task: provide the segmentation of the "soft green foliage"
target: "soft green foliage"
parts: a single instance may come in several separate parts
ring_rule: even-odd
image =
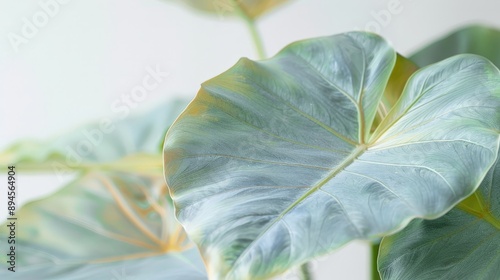
[[[421,220],[414,221],[401,232],[389,237],[384,238],[380,253],[379,266],[383,279],[497,279],[500,273],[500,164],[497,158],[497,163],[488,173],[477,192],[440,219],[428,221]]]
[[[468,26],[456,31],[437,41],[410,56],[410,59],[420,66],[423,67],[450,57],[454,55],[467,53],[480,55],[488,59],[498,67],[500,67],[500,31],[496,29],[477,25],[479,26]]]
[[[103,129],[101,122],[83,127],[69,134],[44,142],[26,141],[13,146],[3,153],[3,158],[25,174],[29,172],[54,172],[58,175],[73,174],[78,171],[76,179],[54,194],[24,206],[15,213],[20,219],[17,230],[16,250],[17,256],[15,275],[6,269],[8,255],[2,253],[0,279],[119,279],[129,277],[136,279],[206,279],[206,272],[198,252],[174,217],[174,209],[163,178],[160,147],[166,130],[186,104],[183,100],[164,104],[145,114],[111,122]],[[8,244],[5,239],[8,235],[8,221],[0,227],[0,244]],[[77,148],[85,141],[91,144],[84,154]],[[86,135],[94,135],[87,139]]]
[[[387,85],[396,64],[396,53],[384,40],[373,34],[354,32],[304,41],[290,45],[273,58],[259,62],[243,59],[228,71],[204,84],[197,96],[169,130],[165,143],[165,172],[178,217],[192,240],[199,246],[212,279],[264,279],[281,273],[312,258],[330,252],[351,240],[377,238],[400,230],[414,217],[436,218],[444,214],[460,201],[473,193],[496,158],[498,149],[498,138],[500,74],[497,68],[484,58],[472,55],[457,56],[420,70],[411,76],[399,100],[388,113],[380,108],[384,105]],[[377,114],[381,121],[373,125]]]
[[[253,19],[258,17],[270,10],[283,3],[287,2],[289,0],[174,0],[178,2],[181,2],[199,10],[216,14],[220,16],[235,14],[242,12],[248,17]]]

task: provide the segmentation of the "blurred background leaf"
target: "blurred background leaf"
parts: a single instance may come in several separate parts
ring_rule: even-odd
[[[85,174],[53,195],[26,205],[17,212],[19,218],[16,240],[16,273],[12,274],[4,267],[0,271],[0,279],[10,279],[13,274],[18,279],[113,279],[114,274],[134,275],[134,279],[206,279],[203,263],[181,227],[174,218],[173,208],[162,176],[144,177],[126,173],[114,173],[100,172]],[[0,228],[1,244],[7,244],[5,237],[9,235],[8,221]],[[7,264],[8,258],[7,254],[2,254],[1,259],[2,267]]]
[[[409,79],[401,98],[372,135],[370,130],[378,105],[395,66],[397,57],[395,52],[384,39],[371,33],[353,32],[301,41],[291,44],[271,59],[257,62],[244,59],[222,74],[204,83],[198,94],[168,132],[165,144],[165,174],[177,211],[177,217],[193,240],[199,247],[210,274],[215,279],[265,279],[334,250],[352,240],[378,238],[399,230],[415,217],[438,218],[475,190],[496,157],[498,136],[488,123],[477,121],[494,119],[498,105],[495,93],[500,81],[497,69],[482,57],[467,55],[457,56],[419,71]],[[464,94],[472,91],[477,93],[473,96]]]
[[[437,40],[428,46],[410,56],[410,60],[416,63],[419,67],[423,67],[450,57],[457,54],[469,53],[483,56],[490,60],[498,67],[500,67],[500,30],[480,25],[473,25],[465,27]]]

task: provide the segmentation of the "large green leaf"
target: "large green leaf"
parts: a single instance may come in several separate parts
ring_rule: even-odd
[[[497,164],[489,172],[481,184],[480,188],[471,196],[462,202],[454,209],[440,219],[430,221],[422,220],[413,221],[409,226],[399,233],[383,239],[381,247],[379,263],[380,271],[384,279],[497,279],[500,273],[500,163],[497,159]]]
[[[188,103],[179,99],[161,105],[145,113],[123,118],[112,119],[104,118],[97,122],[81,127],[63,135],[55,137],[47,141],[28,140],[19,142],[11,146],[0,154],[0,166],[16,165],[17,169],[24,171],[55,172],[62,175],[72,170],[114,170],[138,173],[157,175],[162,173],[161,149],[165,133],[169,126]]]
[[[253,19],[258,17],[269,10],[289,0],[179,0],[183,3],[195,8],[206,12],[215,13],[221,16],[233,14],[237,13],[239,9],[243,13],[248,17]]]
[[[437,218],[474,191],[496,158],[498,146],[498,129],[500,101],[500,73],[489,61],[474,55],[457,56],[418,71],[410,78],[400,99],[374,132],[370,133],[372,124],[396,60],[396,54],[382,38],[368,33],[355,32],[293,43],[271,59],[259,62],[243,59],[227,72],[203,84],[202,89],[173,125],[167,134],[164,151],[166,180],[177,210],[177,216],[191,238],[199,247],[212,279],[262,279],[281,273],[316,256],[329,252],[351,240],[376,238],[400,230],[414,217]]]
[[[90,173],[83,176],[51,196],[28,204],[17,211],[16,257],[16,273],[9,272],[6,267],[9,256],[1,254],[0,279],[122,279],[123,275],[137,279],[206,279],[203,264],[198,253],[194,251],[182,228],[175,220],[173,213],[173,206],[169,198],[162,176],[152,177],[145,177],[124,173]],[[4,246],[9,246],[6,239],[9,233],[8,224],[12,221],[8,221],[0,227],[0,243]]]
[[[412,55],[410,59],[420,66],[425,66],[442,60],[450,57],[454,55],[467,53],[480,55],[486,57],[498,67],[500,67],[500,31],[496,29],[487,27],[474,25],[460,29],[445,37],[440,39]]]

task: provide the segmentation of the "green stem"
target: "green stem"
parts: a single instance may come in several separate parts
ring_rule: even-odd
[[[245,22],[251,34],[259,59],[264,59],[267,57],[266,56],[262,39],[256,25],[256,20],[251,17],[250,17],[246,11],[242,5],[241,7],[240,1],[236,0],[232,0],[237,8],[238,13],[240,16]]]
[[[380,275],[378,271],[378,266],[377,262],[378,258],[378,254],[380,245],[379,243],[372,243],[371,246],[371,280],[381,280]]]
[[[309,263],[305,263],[300,266],[301,279],[304,280],[312,280],[313,278],[310,271]]]

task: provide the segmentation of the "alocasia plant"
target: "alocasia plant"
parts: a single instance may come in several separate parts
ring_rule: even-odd
[[[181,102],[163,106],[140,117],[116,122],[102,131],[102,123],[88,126],[68,135],[44,142],[27,141],[16,144],[0,155],[0,164],[14,164],[22,171],[52,172],[76,175],[73,181],[54,194],[26,205],[17,213],[24,218],[18,237],[17,277],[23,279],[207,279],[268,279],[314,258],[328,253],[354,239],[371,240],[377,249],[380,238],[396,232],[381,243],[380,276],[389,279],[416,279],[494,277],[499,274],[498,231],[500,223],[498,164],[500,124],[500,72],[489,60],[475,55],[450,56],[467,52],[482,55],[499,65],[499,31],[476,26],[459,31],[411,56],[409,60],[396,53],[385,40],[374,34],[355,32],[297,42],[287,47],[273,58],[256,62],[244,58],[226,72],[205,83],[197,96],[177,120],[165,138],[162,167],[161,142],[166,129],[184,106]],[[255,23],[256,18],[287,0],[191,0],[182,2],[198,9],[220,15],[238,14],[247,22],[261,59],[266,57]],[[0,228],[2,238],[7,237],[7,223]],[[0,278],[12,276],[3,267]],[[174,220],[174,204],[176,213],[184,229]],[[3,255],[0,259],[5,267],[9,256]],[[90,147],[86,152],[74,152],[83,146]],[[309,273],[305,264],[302,270],[306,280]],[[379,277],[375,264],[374,279]],[[163,167],[168,187],[163,181]],[[373,251],[375,263],[378,251]]]
[[[270,59],[258,62],[243,59],[225,73],[203,84],[202,89],[169,130],[165,143],[165,174],[180,221],[193,241],[199,246],[212,279],[265,279],[337,248],[351,240],[378,238],[400,230],[413,218],[437,218],[474,192],[497,157],[499,143],[500,73],[492,63],[482,57],[473,55],[459,55],[419,70],[409,78],[400,96],[392,108],[387,108],[386,90],[396,62],[396,52],[381,38],[370,33],[353,32],[294,43]],[[380,119],[377,127],[373,127],[376,116]]]
[[[499,165],[498,158],[496,163],[490,170],[477,191],[459,204],[451,211],[440,219],[430,221],[420,220],[414,221],[400,233],[384,238],[381,249],[379,266],[384,279],[494,279],[500,274],[498,252],[499,248],[498,231],[500,227],[500,218],[498,200],[500,190]],[[500,67],[500,30],[479,26],[470,26],[462,29],[434,43],[411,56],[412,60],[421,65],[430,64],[442,58],[458,53],[465,52],[478,54],[488,58],[496,65]],[[490,122],[500,133],[500,109],[497,109],[497,115]]]

